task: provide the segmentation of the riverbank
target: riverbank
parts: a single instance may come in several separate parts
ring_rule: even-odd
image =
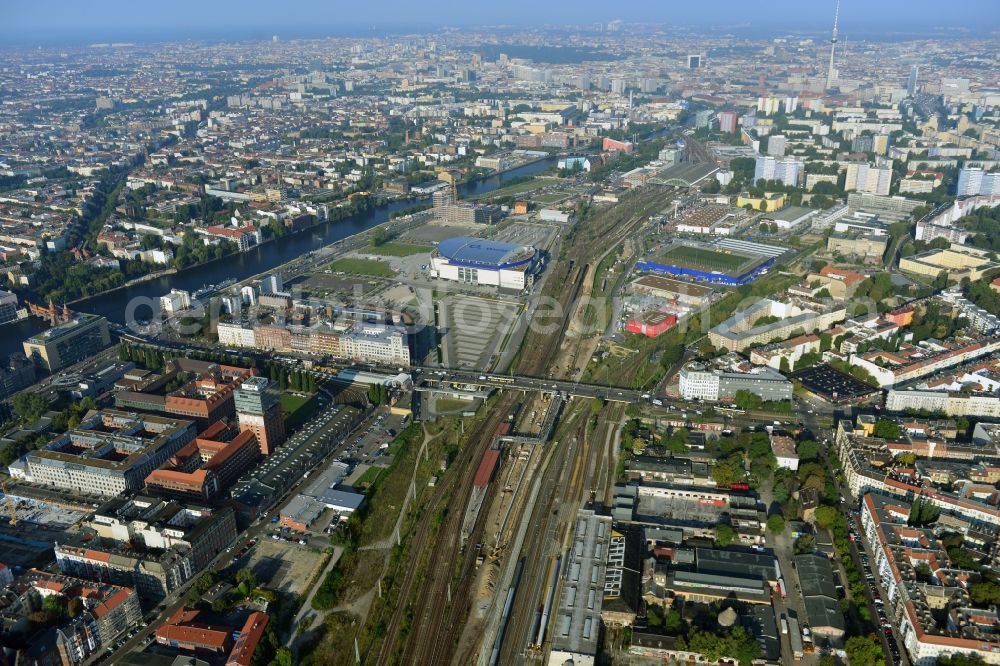
[[[321,222],[300,231],[275,238],[244,253],[237,253],[202,264],[181,269],[173,274],[147,280],[141,283],[75,301],[71,306],[74,310],[105,316],[109,321],[124,324],[126,305],[134,299],[141,298],[155,300],[173,288],[194,292],[205,284],[217,284],[229,278],[242,282],[253,276],[270,273],[307,253],[350,239],[356,242],[360,235],[387,223],[398,222],[389,218],[393,212],[413,205],[412,199],[386,202],[378,207],[351,215],[338,220]],[[460,193],[463,198],[501,187],[507,178],[539,173],[557,160],[554,156],[519,168],[502,175],[494,175],[478,182],[460,185]],[[21,341],[48,328],[46,323],[33,317],[6,326],[5,335],[0,336],[0,359],[22,349]]]

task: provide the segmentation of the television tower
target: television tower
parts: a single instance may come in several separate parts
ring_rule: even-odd
[[[835,76],[834,62],[835,51],[838,35],[839,12],[840,0],[836,0],[835,18],[831,40],[831,45],[829,63],[825,90],[832,90]]]

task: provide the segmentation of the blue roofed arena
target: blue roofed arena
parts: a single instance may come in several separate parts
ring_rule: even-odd
[[[539,262],[538,253],[534,247],[472,237],[455,237],[441,242],[432,256],[430,270],[432,277],[469,284],[493,286],[505,289],[521,290],[531,285]]]

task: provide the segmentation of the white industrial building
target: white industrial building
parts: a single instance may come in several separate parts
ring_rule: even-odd
[[[537,251],[534,247],[471,237],[456,237],[441,242],[432,256],[430,272],[432,277],[469,284],[499,287],[503,289],[522,290],[531,285],[539,262]]]

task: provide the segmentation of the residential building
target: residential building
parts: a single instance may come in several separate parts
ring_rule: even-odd
[[[966,278],[971,281],[980,281],[1000,267],[1000,263],[992,260],[989,251],[962,245],[952,244],[949,248],[928,250],[918,254],[901,258],[899,264],[900,270],[933,279],[943,272],[947,275],[949,282],[960,282]]]
[[[846,318],[846,309],[841,305],[826,305],[800,301],[782,302],[770,299],[762,299],[748,308],[736,314],[709,330],[709,339],[717,349],[741,352],[756,344],[765,344],[786,339],[795,335],[797,330],[800,334],[826,330],[835,323],[842,321]],[[757,326],[758,320],[766,319],[768,323]]]
[[[738,116],[736,112],[732,111],[722,111],[717,116],[719,121],[720,131],[726,133],[735,133],[737,130],[737,122]]]
[[[758,157],[755,162],[754,183],[760,180],[777,180],[788,186],[798,186],[801,175],[804,171],[802,162],[792,159],[778,159],[772,155]],[[772,137],[770,141],[774,141],[776,137]]]
[[[886,166],[877,166],[866,163],[852,163],[847,164],[844,190],[849,191],[853,190],[880,195],[889,195],[892,177],[891,163]]]
[[[897,351],[877,350],[851,355],[850,364],[863,368],[875,379],[881,388],[888,388],[924,377],[946,368],[956,366],[993,353],[1000,348],[1000,338],[975,339],[971,338],[957,338],[950,341],[924,341],[917,345],[903,343]]]
[[[118,498],[110,501],[96,511],[77,533],[71,535],[55,545],[56,562],[62,571],[91,580],[105,581],[133,587],[142,599],[149,602],[159,601],[195,576],[236,539],[235,513],[231,507],[212,509],[185,505],[137,495],[129,498]]]
[[[959,170],[957,189],[957,196],[985,196],[1000,195],[1000,172],[988,172],[979,167],[968,166]]]
[[[975,608],[969,596],[969,584],[979,573],[961,569],[938,539],[939,535],[934,529],[910,525],[909,517],[915,501],[926,501],[915,487],[912,494],[894,496],[866,493],[862,497],[861,516],[862,533],[873,554],[872,567],[886,593],[885,603],[892,608],[898,621],[895,631],[911,663],[921,666],[933,664],[941,657],[959,655],[981,658],[987,664],[1000,664],[1000,644],[994,631],[997,621],[996,611]],[[935,615],[949,618],[944,628],[935,619]],[[996,538],[995,524],[986,532]]]
[[[142,612],[137,594],[133,588],[99,581],[95,582],[63,574],[32,569],[18,579],[18,588],[36,593],[43,599],[52,596],[78,601],[80,609],[76,614],[58,620],[55,629],[55,650],[58,656],[56,662],[66,666],[76,666],[99,652],[142,621]],[[19,610],[26,610],[32,606],[24,594],[18,606]]]

